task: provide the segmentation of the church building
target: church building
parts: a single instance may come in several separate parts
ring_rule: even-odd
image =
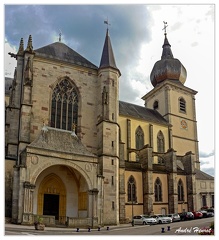
[[[8,53],[17,60],[17,65],[6,96],[5,123],[5,216],[11,218],[12,223],[25,224],[32,224],[39,215],[47,226],[63,224],[69,227],[114,225],[130,222],[134,214],[166,214],[197,210],[206,205],[214,206],[214,178],[201,171],[199,158],[197,124],[195,105],[195,96],[198,92],[185,85],[187,73],[182,63],[174,57],[165,31],[161,59],[155,63],[150,75],[153,89],[142,97],[144,107],[119,100],[119,81],[121,73],[116,63],[109,33],[107,29],[99,66],[95,65],[62,42],[59,41],[37,49],[33,49],[32,38],[30,34],[26,46],[21,38],[18,53]]]

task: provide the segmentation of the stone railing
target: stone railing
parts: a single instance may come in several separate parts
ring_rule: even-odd
[[[81,218],[67,217],[67,226],[70,227],[86,227],[97,228],[98,226],[98,218]]]

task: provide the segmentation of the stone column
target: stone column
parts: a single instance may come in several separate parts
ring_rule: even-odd
[[[131,147],[131,120],[129,119],[127,119],[127,159],[129,162],[130,156],[129,150]]]
[[[88,193],[89,199],[89,208],[88,212],[89,214],[89,218],[91,218],[91,226],[92,228],[97,226],[98,224],[97,209],[98,205],[97,207],[98,200],[97,202],[98,198],[97,197],[99,191],[97,191],[99,190],[95,188],[91,190],[90,189]]]
[[[30,182],[24,182],[23,187],[24,185],[24,206],[23,215],[23,219],[22,223],[25,224],[29,224],[33,222],[33,193],[36,185],[30,184]]]
[[[24,213],[33,213],[33,192],[35,188],[35,185],[31,184],[29,183],[31,182],[24,182]]]
[[[153,149],[153,125],[151,124],[149,124],[149,144],[152,149]]]
[[[181,160],[184,166],[185,171],[187,175],[186,177],[187,179],[187,191],[188,207],[188,211],[194,211],[192,210],[196,209],[196,182],[194,168],[195,161],[194,160],[195,157],[193,153],[191,152],[187,152],[182,158],[182,160]]]
[[[168,203],[169,213],[174,213],[178,212],[178,201],[177,182],[177,166],[176,153],[177,152],[172,149],[170,149],[164,156],[165,160],[165,164],[166,170],[168,174]]]
[[[125,188],[125,169],[124,152],[124,143],[122,142],[120,142],[120,148],[119,155],[120,159],[119,164],[119,221],[120,223],[124,223],[126,222],[125,205],[125,195],[126,197]]]
[[[141,150],[140,149],[139,158],[139,159],[142,165],[142,169],[143,189],[143,213],[146,214],[153,214],[153,198],[154,194],[153,187],[153,165],[152,148],[147,145]]]
[[[12,203],[12,223],[17,223],[18,217],[18,204],[19,192],[19,188],[17,184],[19,181],[19,167],[17,166],[14,167],[13,180],[13,186]]]

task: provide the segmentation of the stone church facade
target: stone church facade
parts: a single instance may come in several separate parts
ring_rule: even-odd
[[[115,60],[108,29],[107,30],[99,68],[60,41],[34,50],[30,35],[25,49],[22,38],[17,54],[9,53],[18,61],[6,100],[5,145],[5,214],[13,223],[32,224],[37,216],[42,216],[46,225],[64,224],[70,227],[112,225],[130,221],[134,214],[163,214],[197,210],[203,206],[203,196],[210,207],[214,201],[214,178],[200,171],[198,149],[197,126],[195,107],[195,96],[197,92],[185,86],[186,70],[179,60],[174,58],[165,32],[165,36],[161,60],[155,63],[151,73],[151,83],[155,87],[142,98],[145,103],[145,108],[130,103],[119,101],[119,79],[121,75]]]

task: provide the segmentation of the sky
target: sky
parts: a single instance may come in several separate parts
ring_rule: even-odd
[[[34,49],[39,48],[58,41],[61,32],[62,42],[99,67],[106,31],[105,19],[109,22],[109,32],[117,66],[122,74],[120,78],[120,100],[143,106],[144,102],[141,98],[153,88],[150,79],[150,74],[154,65],[161,57],[164,38],[163,21],[167,21],[167,37],[171,46],[173,56],[181,61],[187,71],[187,79],[184,85],[197,91],[196,100],[196,112],[199,146],[199,154],[201,165],[201,170],[213,176],[215,167],[215,48],[215,5],[206,3],[180,4],[150,4],[140,3],[136,4],[129,2],[122,4],[108,4],[94,3],[90,5],[69,4],[59,5],[54,2],[46,5],[42,3],[33,5],[21,4],[16,5],[6,2],[3,8],[4,24],[3,28],[4,44],[4,77],[13,77],[16,61],[9,56],[8,52],[17,53],[21,37],[24,39],[24,47],[26,47],[28,36],[32,35]]]

